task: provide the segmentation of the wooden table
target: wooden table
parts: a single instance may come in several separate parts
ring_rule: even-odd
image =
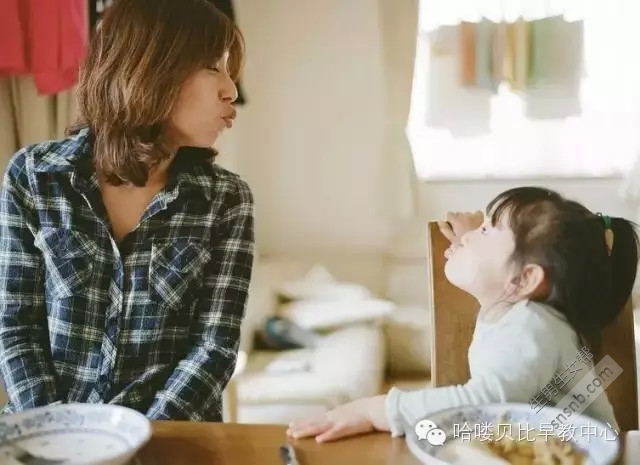
[[[279,446],[286,442],[285,427],[281,426],[207,423],[165,422],[153,422],[153,438],[141,451],[138,456],[139,462],[144,465],[283,465],[278,452]],[[387,433],[377,433],[320,445],[311,439],[293,441],[300,465],[351,465],[355,464],[378,465],[420,465],[407,448],[404,439],[392,439]],[[640,430],[626,434],[624,440],[625,448],[624,457],[619,465],[633,465],[640,464]]]

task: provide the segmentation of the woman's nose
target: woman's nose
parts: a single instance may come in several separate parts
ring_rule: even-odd
[[[221,97],[224,102],[228,103],[232,103],[236,101],[238,97],[238,91],[236,86],[234,82],[231,78],[232,77],[228,77],[221,91]]]

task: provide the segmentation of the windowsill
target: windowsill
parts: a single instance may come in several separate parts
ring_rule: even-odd
[[[627,141],[623,145],[613,137],[609,142],[603,139],[590,145],[583,141],[573,144],[561,139],[551,140],[531,135],[523,139],[498,137],[484,140],[471,138],[456,140],[441,137],[444,132],[420,132],[408,133],[417,178],[424,182],[444,182],[469,181],[498,182],[542,180],[579,180],[624,179],[631,171],[638,155],[637,144]]]
[[[542,174],[530,175],[518,175],[480,176],[474,175],[442,176],[418,176],[419,181],[426,184],[449,183],[494,183],[520,181],[532,182],[537,181],[542,182],[555,181],[559,182],[564,181],[576,181],[580,182],[597,181],[618,181],[622,182],[625,176],[621,174],[601,175],[546,175]]]
[[[611,143],[609,147],[599,146],[596,151],[593,147],[583,153],[568,144],[566,151],[562,144],[548,144],[531,139],[522,143],[517,140],[504,143],[500,140],[490,141],[484,143],[468,144],[468,140],[460,143],[439,140],[435,137],[430,139],[423,134],[409,138],[416,175],[423,182],[498,182],[548,180],[557,181],[622,180],[630,173],[638,155],[637,148],[629,144],[622,150]]]

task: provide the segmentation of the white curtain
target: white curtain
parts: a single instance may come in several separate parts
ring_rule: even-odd
[[[521,18],[528,21],[556,16],[564,16],[567,21],[571,21],[583,19],[588,9],[595,7],[598,0],[422,0],[420,8],[420,20],[423,31],[427,32],[442,26],[455,25],[461,22],[478,22],[485,19],[495,22],[513,22]]]
[[[0,169],[3,175],[7,162],[18,149],[26,145],[64,137],[65,130],[75,119],[77,115],[73,90],[65,91],[53,96],[47,96],[39,95],[32,78],[28,76],[0,78]]]
[[[640,223],[640,153],[629,174],[624,180],[621,187],[621,191],[620,191],[622,199],[632,206],[633,210],[633,217],[631,219],[636,222]],[[638,130],[640,133],[640,125]]]
[[[629,219],[640,225],[640,152],[632,169],[627,177],[623,181],[620,192],[622,199],[631,207],[632,215]],[[636,277],[636,279],[632,291],[632,301],[636,312],[640,319],[640,272]],[[640,124],[638,128],[640,132]]]
[[[418,214],[418,183],[411,150],[407,134],[407,125],[410,110],[418,27],[419,0],[381,0],[380,5],[382,40],[389,129],[388,144],[386,153],[389,193],[387,197],[390,203],[389,210],[394,218],[410,220]]]
[[[621,197],[632,209],[632,220],[640,224],[640,84],[640,63],[635,57],[636,48],[640,34],[637,25],[637,20],[640,16],[640,3],[635,0],[616,0],[614,3],[619,15],[627,20],[619,28],[626,32],[625,37],[627,41],[624,51],[626,59],[622,75],[616,84],[616,88],[627,103],[631,117],[631,125],[635,130],[635,146],[637,150],[637,155],[633,164],[622,184],[620,191]],[[638,292],[640,296],[640,277],[639,275]],[[613,55],[613,50],[608,52]]]

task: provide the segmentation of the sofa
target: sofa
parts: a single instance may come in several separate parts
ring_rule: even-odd
[[[296,418],[317,414],[351,400],[380,393],[384,382],[386,361],[385,337],[382,318],[372,318],[365,321],[352,320],[322,331],[314,347],[279,351],[254,349],[254,336],[269,316],[278,315],[281,309],[278,291],[284,283],[301,278],[309,268],[292,260],[258,257],[255,264],[245,319],[243,325],[240,351],[247,364],[237,371],[227,390],[233,391],[233,412],[227,417],[241,423],[255,423],[286,424]]]

